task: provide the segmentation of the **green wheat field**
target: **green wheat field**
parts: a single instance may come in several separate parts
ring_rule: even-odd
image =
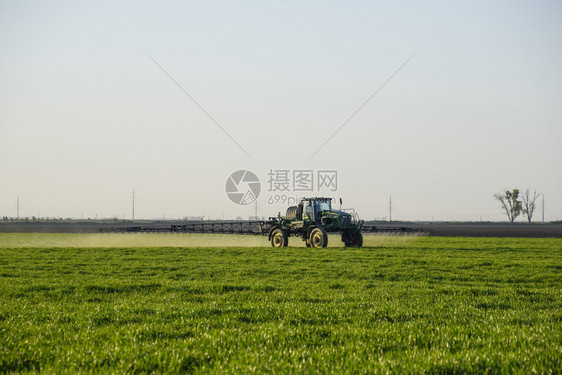
[[[138,234],[0,234],[0,372],[91,373],[422,373],[562,373],[562,239],[506,239],[367,236],[364,249],[344,249],[336,239],[330,239],[331,248],[305,249],[299,239],[291,238],[290,244],[298,247],[272,249],[264,237]]]

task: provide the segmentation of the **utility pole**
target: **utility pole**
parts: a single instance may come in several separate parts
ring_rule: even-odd
[[[132,221],[136,220],[135,219],[135,192],[133,187],[132,196]]]
[[[19,220],[19,196],[17,196],[17,220]]]
[[[389,221],[392,221],[392,199],[390,195],[389,204]]]
[[[544,225],[544,214],[545,210],[544,199],[544,193],[542,196],[542,222]]]

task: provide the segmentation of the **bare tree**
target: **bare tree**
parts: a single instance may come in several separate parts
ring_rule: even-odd
[[[519,196],[519,189],[514,189],[511,191],[507,190],[501,194],[494,194],[494,198],[498,200],[501,204],[507,215],[510,222],[513,223],[516,217],[520,215],[522,211],[522,202],[518,200]]]
[[[536,190],[534,190],[533,194],[530,193],[530,189],[528,187],[525,192],[522,196],[522,211],[523,213],[527,218],[530,224],[531,222],[534,211],[536,207],[536,201],[541,195],[536,192]]]

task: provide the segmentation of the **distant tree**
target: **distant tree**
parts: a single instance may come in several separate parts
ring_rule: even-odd
[[[541,195],[542,194],[538,194],[535,189],[532,195],[530,192],[530,190],[528,187],[525,192],[522,196],[522,210],[523,214],[527,217],[529,223],[531,223],[535,208],[536,208],[536,201]]]
[[[518,189],[514,189],[511,191],[507,190],[503,193],[499,194],[494,194],[494,198],[500,202],[507,215],[510,222],[513,223],[516,217],[520,215],[522,211],[522,202],[518,200],[520,193]]]

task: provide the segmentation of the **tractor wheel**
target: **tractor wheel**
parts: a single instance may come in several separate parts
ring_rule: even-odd
[[[317,227],[312,230],[310,234],[309,241],[311,245],[311,247],[318,248],[323,248],[327,247],[328,241],[328,237],[327,233],[323,228],[319,227]]]
[[[352,247],[361,248],[363,244],[363,237],[361,232],[357,232],[355,233],[350,233],[349,232],[347,236],[345,236],[344,241],[345,247]]]
[[[363,245],[363,237],[361,232],[356,232],[354,236],[354,247],[359,248],[361,248]]]
[[[353,243],[353,234],[350,230],[346,230],[341,233],[341,239],[345,246],[346,247],[351,247]]]
[[[287,247],[288,245],[288,238],[287,234],[283,229],[279,228],[278,228],[273,231],[271,238],[271,243],[272,247]]]

